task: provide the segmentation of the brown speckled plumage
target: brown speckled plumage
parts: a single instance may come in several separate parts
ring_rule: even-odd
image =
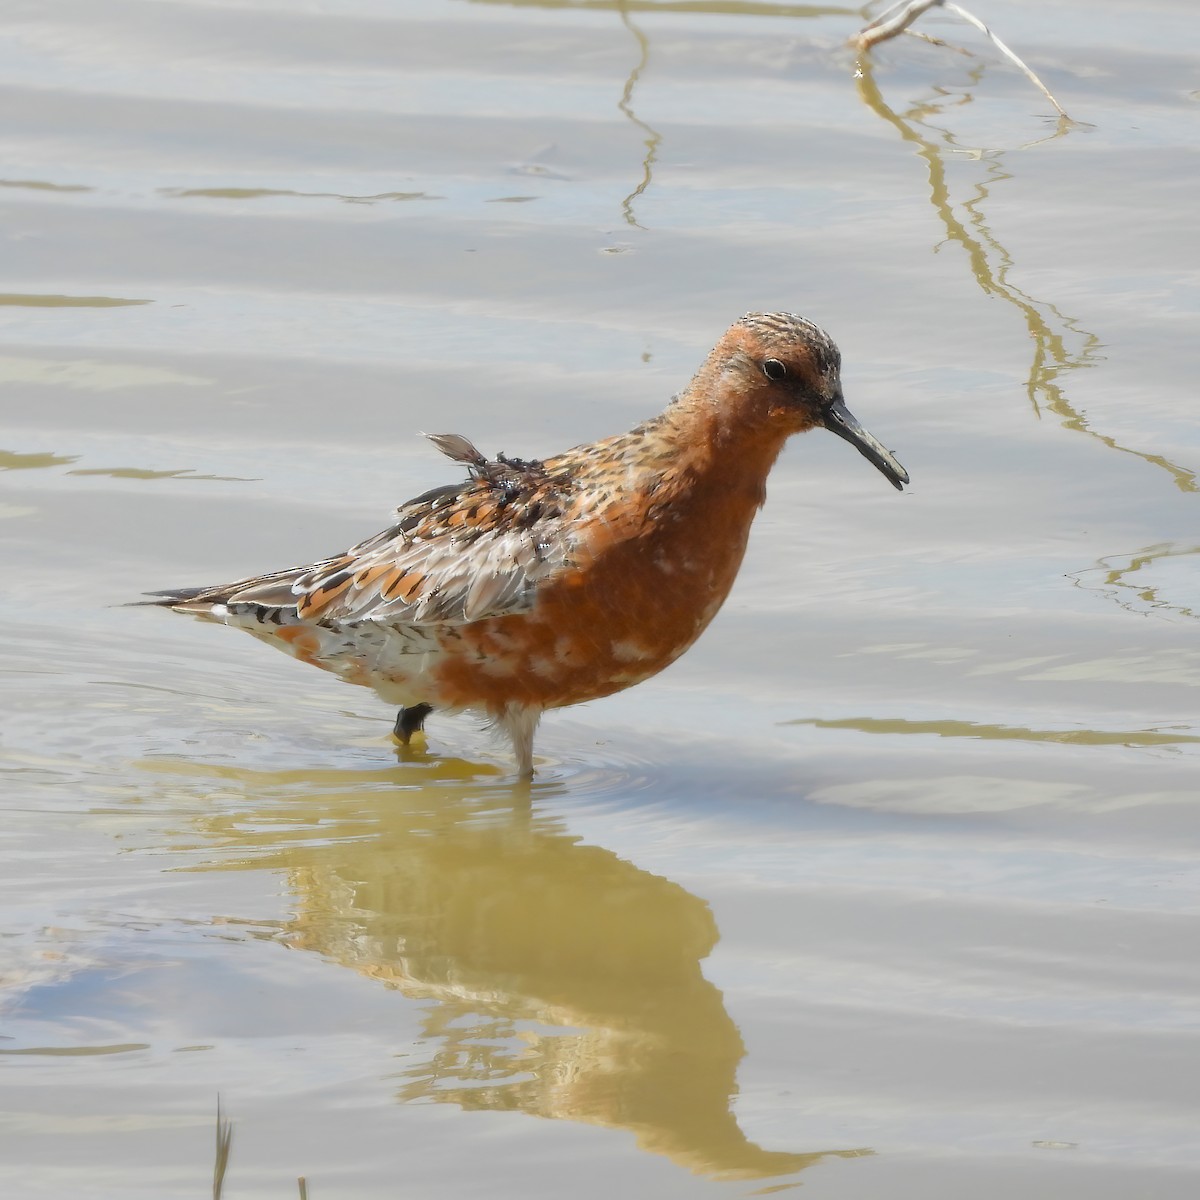
[[[726,333],[688,386],[662,413],[626,433],[540,461],[484,456],[460,434],[428,435],[443,454],[467,467],[467,479],[426,492],[401,507],[387,529],[331,559],[214,587],[158,593],[153,603],[246,629],[272,644],[403,706],[395,731],[405,741],[432,708],[483,710],[509,732],[522,774],[532,773],[532,737],[542,711],[610,694],[654,675],[688,648],[717,612],[737,574],[753,516],[764,500],[766,475],[788,436],[820,424],[852,443],[899,488],[909,480],[899,463],[853,419],[841,400],[839,351],[824,330],[791,313],[747,314]]]

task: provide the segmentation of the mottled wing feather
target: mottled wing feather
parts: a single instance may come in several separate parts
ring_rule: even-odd
[[[464,436],[456,434],[425,434],[424,436],[438,448],[444,455],[452,460],[474,465],[487,462],[485,456]]]
[[[567,471],[548,471],[542,463],[484,459],[465,438],[439,434],[431,440],[450,457],[471,463],[471,479],[427,491],[399,508],[391,526],[343,553],[315,563],[217,587],[163,593],[161,604],[222,619],[243,616],[258,624],[375,622],[399,626],[457,625],[531,609],[539,586],[570,565],[574,552],[572,483]]]
[[[291,584],[292,598],[302,618],[341,621],[371,620],[399,624],[458,624],[530,609],[537,585],[566,563],[569,551],[562,536],[539,542],[537,531],[502,530],[482,533],[463,545],[453,538],[404,541],[398,534],[364,555],[353,554],[309,569]]]
[[[564,482],[527,471],[496,481],[474,479],[428,492],[398,509],[396,523],[345,553],[297,570],[248,581],[228,594],[225,604],[294,608],[302,621],[343,622],[370,621],[401,625],[453,625],[529,610],[539,585],[570,564],[573,540],[567,523],[562,523]]]

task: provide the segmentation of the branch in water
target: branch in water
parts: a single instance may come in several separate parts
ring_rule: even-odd
[[[868,50],[878,43],[896,36],[903,32],[921,15],[932,7],[940,7],[973,25],[985,35],[1003,55],[1016,65],[1045,96],[1063,118],[1070,120],[1065,111],[1033,71],[978,18],[950,0],[901,0],[868,24],[850,41],[859,52]]]

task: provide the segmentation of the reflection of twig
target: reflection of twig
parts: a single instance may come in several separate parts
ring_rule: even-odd
[[[1012,62],[1016,65],[1053,105],[1063,119],[1070,119],[1054,97],[1032,70],[978,18],[950,0],[900,0],[878,18],[867,25],[851,40],[857,50],[866,51],[879,42],[903,33],[915,19],[931,7],[940,7],[958,16],[978,29]]]
[[[1055,414],[1066,428],[1083,432],[1116,450],[1133,455],[1168,472],[1179,489],[1186,492],[1200,491],[1196,474],[1161,457],[1119,444],[1115,438],[1091,429],[1085,416],[1071,405],[1059,380],[1067,371],[1092,365],[1099,358],[1100,340],[1051,303],[1032,298],[1008,279],[1014,261],[988,227],[981,207],[992,185],[1010,178],[995,152],[977,152],[976,157],[985,164],[988,182],[977,184],[973,198],[961,204],[968,216],[961,220],[951,200],[944,158],[947,148],[958,149],[951,134],[939,128],[937,141],[917,127],[935,128],[928,119],[942,110],[937,102],[919,103],[901,117],[886,104],[873,78],[868,60],[859,63],[858,88],[862,100],[913,145],[927,164],[931,201],[946,230],[948,240],[960,245],[967,254],[973,275],[984,292],[1007,301],[1020,311],[1035,347],[1026,389],[1036,415],[1045,409]],[[1062,122],[1053,138],[1067,133],[1072,126]]]
[[[1130,578],[1159,561],[1200,554],[1200,545],[1182,546],[1172,543],[1152,545],[1127,556],[1109,556],[1099,559],[1096,566],[1069,575],[1076,586],[1086,590],[1104,590],[1121,608],[1143,615],[1172,613],[1191,618],[1200,617],[1200,612],[1188,605],[1172,603],[1160,597],[1160,588]],[[1098,580],[1085,580],[1086,576],[1098,575],[1102,577]]]
[[[645,35],[631,20],[628,13],[627,0],[619,0],[618,9],[623,23],[637,41],[641,52],[640,60],[630,73],[618,106],[628,119],[647,134],[644,144],[647,152],[643,161],[643,177],[640,183],[622,202],[622,212],[627,223],[638,228],[643,228],[634,216],[633,201],[645,192],[652,179],[652,168],[657,156],[657,151],[662,136],[634,113],[632,106],[633,91],[649,59],[649,42]]]
[[[1092,746],[1171,747],[1181,744],[1200,743],[1200,737],[1176,731],[1184,726],[1135,730],[1055,729],[1040,729],[948,719],[923,721],[898,718],[851,717],[842,719],[802,718],[784,723],[790,725],[805,725],[823,729],[843,729],[876,734],[930,736],[984,740],[1012,740]]]

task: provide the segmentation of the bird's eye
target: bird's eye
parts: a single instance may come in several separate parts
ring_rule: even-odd
[[[786,365],[779,360],[771,358],[764,361],[762,365],[763,372],[768,379],[776,382],[781,381],[787,377],[788,371]]]

